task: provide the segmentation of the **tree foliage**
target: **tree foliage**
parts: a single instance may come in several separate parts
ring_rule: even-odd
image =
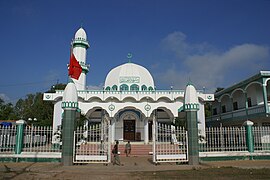
[[[28,120],[29,118],[33,119],[35,118],[38,120],[30,122],[36,125],[52,125],[53,106],[53,102],[43,101],[43,97],[42,93],[39,92],[35,94],[28,94],[25,99],[19,99],[16,104],[14,109],[18,117],[20,117],[20,119]]]

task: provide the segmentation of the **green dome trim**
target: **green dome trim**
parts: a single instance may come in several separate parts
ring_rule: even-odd
[[[63,109],[68,108],[76,108],[77,110],[78,106],[78,102],[62,102],[62,107]]]
[[[185,104],[184,106],[184,110],[187,111],[198,111],[199,109],[199,104],[195,103],[191,103],[189,104]]]

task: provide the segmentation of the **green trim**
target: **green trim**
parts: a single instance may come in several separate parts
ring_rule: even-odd
[[[146,85],[142,85],[141,87],[141,91],[147,91],[147,86]]]
[[[191,103],[189,104],[185,104],[184,107],[185,112],[186,111],[193,110],[198,111],[199,109],[199,104],[195,103]]]
[[[108,85],[105,89],[106,91],[110,91],[111,89]]]
[[[78,102],[62,102],[62,108],[76,108],[77,110],[78,106]]]
[[[253,136],[252,125],[247,125],[245,126],[246,132],[246,141],[249,153],[250,152],[254,152],[254,143]]]
[[[178,112],[180,112],[184,110],[184,106],[181,106],[178,110]]]
[[[223,89],[223,90],[216,93],[215,92],[215,97],[218,97],[223,94],[226,93],[233,91],[235,89],[240,88],[244,90],[249,83],[257,81],[255,82],[257,82],[261,83],[261,79],[264,77],[270,77],[270,73],[269,73],[270,71],[260,71],[259,73],[249,78],[242,81],[240,81],[240,82],[225,89]]]
[[[117,85],[113,85],[112,87],[112,91],[117,91],[118,88]]]
[[[268,155],[258,155],[256,156],[251,155],[247,156],[230,156],[214,157],[200,157],[200,161],[223,161],[238,160],[270,160],[270,156]]]
[[[24,126],[25,128],[24,124],[17,124],[16,133],[16,141],[15,150],[15,154],[21,154],[23,146],[24,132]]]
[[[130,87],[130,91],[139,91],[139,86],[136,84],[132,84]]]
[[[20,158],[16,157],[6,157],[4,158],[0,158],[0,162],[57,162],[55,163],[61,162],[61,158],[24,158],[18,157]]]
[[[75,41],[74,39],[72,43],[73,47],[82,47],[88,49],[90,46],[88,42],[89,41],[87,41],[83,39],[82,39],[78,40],[80,39],[75,39]]]
[[[124,84],[120,85],[120,91],[129,91],[129,88],[127,84]]]

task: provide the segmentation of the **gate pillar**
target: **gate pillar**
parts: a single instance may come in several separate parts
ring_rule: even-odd
[[[62,121],[62,164],[65,166],[69,166],[73,165],[73,160],[74,142],[74,138],[75,122],[78,106],[78,101],[77,90],[75,85],[72,81],[67,84],[63,96],[62,107],[64,110],[64,115]]]
[[[198,134],[198,125],[197,112],[199,109],[199,105],[198,101],[197,92],[195,88],[192,84],[188,84],[186,87],[185,94],[185,102],[184,109],[186,113],[187,128],[188,134],[188,157],[189,165],[198,165],[199,163],[199,146],[198,139],[199,141]]]

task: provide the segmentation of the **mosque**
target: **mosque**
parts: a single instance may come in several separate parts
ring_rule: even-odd
[[[85,126],[101,122],[104,118],[109,121],[111,142],[115,140],[124,141],[139,141],[148,144],[152,139],[152,126],[154,116],[158,122],[169,124],[174,123],[176,118],[185,118],[184,110],[185,90],[176,90],[172,89],[166,90],[158,90],[155,85],[154,80],[150,72],[144,67],[135,63],[129,62],[124,63],[116,67],[112,68],[105,78],[104,87],[102,90],[91,90],[86,88],[86,76],[89,71],[89,66],[86,62],[86,56],[87,50],[90,46],[87,40],[85,29],[81,28],[75,33],[75,37],[72,42],[73,53],[82,68],[82,72],[78,80],[72,79],[76,86],[78,97],[78,107],[81,113],[87,118]],[[57,89],[55,93],[45,93],[43,99],[54,103],[53,126],[55,132],[62,122],[63,105],[62,103],[64,91]],[[197,110],[199,135],[204,135],[205,131],[205,118],[204,105],[205,101],[214,101],[214,94],[206,94],[202,91],[196,91],[198,104],[189,107]],[[133,57],[128,53],[129,60]]]

